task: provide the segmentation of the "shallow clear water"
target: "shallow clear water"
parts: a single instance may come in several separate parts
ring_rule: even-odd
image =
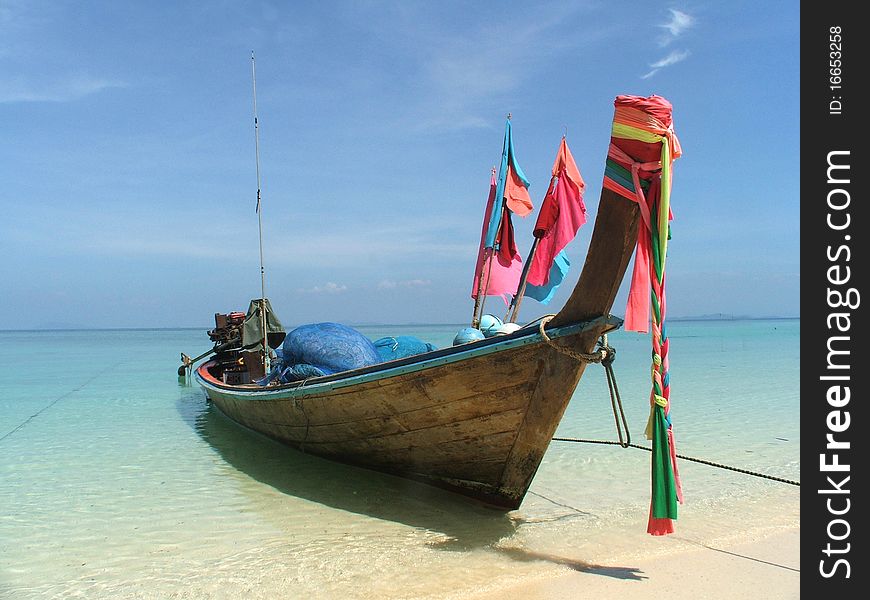
[[[520,510],[501,515],[450,494],[381,474],[328,462],[290,449],[234,425],[207,403],[201,390],[176,378],[180,352],[194,355],[210,347],[204,330],[0,332],[0,360],[4,392],[0,403],[0,598],[457,598],[524,579],[547,576],[565,569],[603,564],[617,574],[639,558],[705,544],[755,537],[799,523],[799,487],[680,460],[685,497],[675,535],[655,538],[645,533],[649,496],[649,454],[643,450],[553,441]],[[799,320],[755,321],[670,322],[671,408],[679,453],[799,481]],[[634,443],[640,443],[648,412],[650,337],[618,330],[609,339],[617,349],[616,374]],[[556,434],[561,437],[616,439],[604,370],[594,365],[588,368]],[[359,327],[372,339],[386,335],[416,335],[441,347],[449,345],[459,326]]]

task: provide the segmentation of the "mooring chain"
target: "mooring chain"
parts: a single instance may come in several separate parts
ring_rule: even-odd
[[[684,455],[677,453],[677,458],[740,473],[780,482],[796,486],[800,486],[800,482],[736,467]],[[649,451],[653,450],[649,447],[633,443],[624,445],[619,442],[608,440],[599,440],[571,438],[553,437],[553,441],[573,442],[597,444],[608,445],[621,445],[624,447],[630,447]]]
[[[124,361],[120,361],[110,366],[109,366],[95,374],[79,385],[57,397],[18,424],[17,426],[0,437],[0,441],[4,440],[15,433],[44,412],[52,407],[60,401],[70,396],[83,389],[106,373],[114,369]]]
[[[547,315],[539,322],[539,331],[543,339],[550,345],[558,351],[580,361],[592,363],[601,363],[605,368],[618,437],[618,441],[553,437],[554,441],[576,442],[611,445],[619,445],[624,448],[632,447],[652,452],[652,448],[631,443],[629,430],[616,383],[612,365],[615,359],[616,350],[608,345],[606,333],[602,335],[598,342],[598,349],[592,353],[582,353],[566,347],[555,344],[546,333],[544,327],[555,315]],[[676,454],[677,458],[784,483],[800,487],[800,482],[697,458]],[[623,427],[625,431],[625,440],[623,436]]]

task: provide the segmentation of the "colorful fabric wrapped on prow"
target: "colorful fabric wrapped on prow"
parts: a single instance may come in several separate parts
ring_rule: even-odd
[[[662,535],[674,532],[673,520],[677,519],[677,503],[683,501],[670,413],[669,344],[665,324],[665,267],[671,220],[670,199],[673,161],[683,153],[673,127],[671,103],[656,94],[648,97],[621,95],[616,98],[611,140],[604,176],[604,187],[638,203],[642,221],[639,226],[635,260],[624,325],[626,330],[647,332],[652,308],[652,388],[650,396],[650,415],[646,430],[647,437],[652,440],[652,494],[648,530],[652,535]]]

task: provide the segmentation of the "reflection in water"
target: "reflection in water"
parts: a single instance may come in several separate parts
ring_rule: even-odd
[[[515,532],[517,526],[510,515],[481,506],[448,492],[422,484],[374,471],[338,463],[300,452],[243,427],[230,420],[208,401],[198,388],[183,389],[178,404],[178,410],[184,420],[230,465],[240,472],[285,494],[338,509],[440,533],[449,538],[437,545],[440,549],[463,550],[492,545]]]

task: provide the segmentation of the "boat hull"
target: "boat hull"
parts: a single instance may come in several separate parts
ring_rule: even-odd
[[[210,370],[212,362],[199,366],[194,375],[213,403],[225,414],[238,423],[305,452],[406,477],[451,490],[505,510],[519,508],[587,364],[576,358],[577,353],[590,353],[600,336],[623,323],[609,314],[636,244],[639,218],[639,205],[603,188],[590,245],[580,277],[566,303],[543,329],[533,324],[513,333],[384,364],[293,384],[264,386],[223,384]]]
[[[497,339],[423,355],[416,360],[397,361],[335,378],[318,378],[309,383],[269,387],[224,385],[209,373],[210,362],[198,368],[195,375],[211,401],[229,418],[251,429],[304,452],[405,477],[454,491],[504,510],[518,508],[532,480],[587,363],[558,350],[556,345],[588,352],[602,333],[617,327],[621,321],[610,316],[549,332],[550,343],[534,327]]]

